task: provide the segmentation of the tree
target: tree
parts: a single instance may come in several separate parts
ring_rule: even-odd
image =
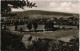
[[[38,26],[37,22],[34,21],[33,24],[34,30],[37,31],[36,28],[37,30]]]
[[[27,28],[28,28],[30,32],[32,28],[32,23],[30,22],[28,22]]]
[[[17,20],[14,24],[15,26],[15,30],[16,32],[18,28],[17,24],[18,26],[18,21]]]
[[[13,0],[15,1],[11,0],[1,0],[1,14],[7,14],[11,13],[11,8],[18,8],[16,9],[20,8],[24,9],[24,6],[26,6],[30,8],[34,7],[38,7],[34,5],[37,3],[32,3],[27,0],[26,1],[24,0],[20,1],[22,0]]]

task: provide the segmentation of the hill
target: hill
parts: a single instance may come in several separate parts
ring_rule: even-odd
[[[74,16],[79,17],[79,14],[71,13],[69,13],[57,12],[46,11],[38,10],[27,10],[29,11],[19,12],[15,12],[11,13],[16,15],[10,17],[25,17],[23,16],[27,17],[25,16],[36,15],[51,15],[64,16]]]

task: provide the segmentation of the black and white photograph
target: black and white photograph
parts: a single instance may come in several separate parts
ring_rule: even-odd
[[[1,12],[0,16],[1,14],[0,22],[1,20],[0,26],[1,24],[1,31],[0,29],[1,34],[0,39],[1,37],[1,51],[79,51],[79,3],[80,1],[78,0],[1,0],[1,5],[0,3],[1,9],[0,7],[1,11]]]

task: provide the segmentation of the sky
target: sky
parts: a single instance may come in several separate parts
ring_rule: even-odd
[[[16,11],[20,11],[33,10],[38,10],[51,11],[63,12],[72,13],[79,13],[79,1],[77,0],[28,0],[31,2],[36,3],[37,7],[29,8],[25,6],[24,9],[19,9],[21,8],[17,9],[12,8],[14,9],[11,10],[15,12]]]

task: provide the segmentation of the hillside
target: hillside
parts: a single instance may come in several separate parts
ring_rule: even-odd
[[[77,18],[79,15],[80,14],[70,13],[56,12],[52,12],[48,11],[36,10],[27,10],[29,11],[19,12],[15,12],[11,13],[16,15],[10,17],[22,17],[32,15],[51,15],[64,16],[71,16],[75,15]],[[3,14],[3,16],[4,16],[4,15]]]

